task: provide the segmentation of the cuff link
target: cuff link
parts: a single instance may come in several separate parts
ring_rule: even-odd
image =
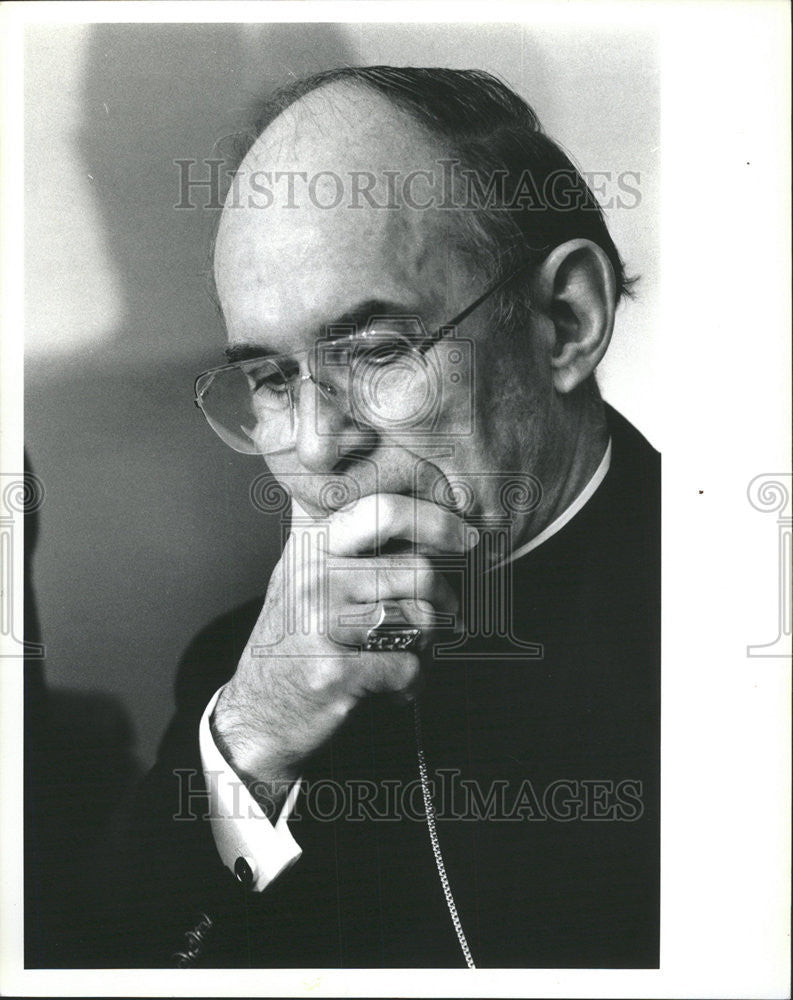
[[[254,879],[253,860],[242,856],[238,856],[234,865],[234,874],[237,879],[244,888],[249,889],[253,888]]]

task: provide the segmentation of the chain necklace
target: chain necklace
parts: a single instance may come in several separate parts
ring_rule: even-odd
[[[430,841],[442,887],[453,925],[468,968],[472,970],[476,968],[461,924],[445,868],[436,827],[435,813],[429,786],[428,773],[421,735],[421,723],[419,705],[417,700],[414,705],[415,733],[419,774]]]

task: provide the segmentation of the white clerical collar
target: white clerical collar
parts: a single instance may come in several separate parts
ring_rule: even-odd
[[[610,467],[612,447],[611,439],[609,439],[604,455],[596,471],[581,492],[569,506],[540,533],[522,546],[515,550],[504,560],[490,569],[496,569],[506,565],[524,556],[538,547],[563,528],[584,506],[594,494],[604,479]]]

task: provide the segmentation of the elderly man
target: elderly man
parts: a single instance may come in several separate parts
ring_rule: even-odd
[[[659,460],[645,439],[601,399],[593,373],[608,348],[617,303],[628,287],[621,260],[586,183],[519,97],[485,72],[376,67],[333,71],[291,84],[268,103],[229,192],[215,243],[215,282],[229,337],[228,363],[198,377],[195,398],[213,429],[238,452],[260,454],[291,502],[291,531],[263,599],[218,621],[196,640],[180,669],[177,711],[157,764],[140,789],[117,854],[112,882],[114,962],[127,965],[653,967],[658,962],[659,632]]]

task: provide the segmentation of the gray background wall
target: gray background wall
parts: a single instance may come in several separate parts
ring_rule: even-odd
[[[215,141],[243,126],[256,99],[292,75],[343,64],[387,63],[482,68],[496,72],[531,102],[549,132],[571,152],[584,170],[639,171],[641,200],[635,208],[607,212],[611,229],[631,271],[642,274],[637,301],[624,306],[601,379],[605,395],[661,448],[663,444],[655,364],[657,336],[659,96],[656,38],[607,24],[579,31],[510,24],[420,25],[355,24],[199,25],[64,25],[28,28],[25,54],[26,118],[24,191],[26,228],[26,440],[31,463],[47,489],[33,574],[51,686],[76,692],[104,692],[130,719],[138,760],[149,765],[172,708],[172,683],[177,660],[192,635],[217,614],[264,590],[278,552],[279,524],[249,503],[248,487],[264,466],[227,450],[210,432],[191,403],[193,375],[221,359],[222,327],[205,290],[208,240],[216,217],[212,211],[177,212],[178,174],[174,159],[211,157]]]

